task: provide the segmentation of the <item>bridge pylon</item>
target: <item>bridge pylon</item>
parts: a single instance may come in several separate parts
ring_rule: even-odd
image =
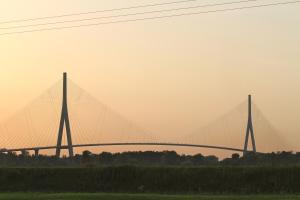
[[[244,148],[243,155],[245,155],[248,151],[248,144],[249,136],[251,136],[252,146],[253,152],[256,153],[256,147],[254,133],[253,129],[252,114],[252,104],[251,95],[248,95],[248,119],[246,133]]]
[[[64,73],[63,76],[63,91],[62,108],[60,122],[59,128],[58,135],[56,150],[56,157],[60,157],[61,147],[63,132],[64,124],[66,128],[67,144],[68,149],[69,153],[69,157],[73,157],[73,150],[72,141],[70,124],[68,112],[67,95],[67,73]]]

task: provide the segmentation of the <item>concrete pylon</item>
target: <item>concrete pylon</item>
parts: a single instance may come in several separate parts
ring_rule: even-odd
[[[61,147],[63,132],[64,124],[66,128],[67,141],[67,145],[69,153],[69,157],[73,157],[73,150],[71,134],[70,122],[69,119],[67,101],[67,73],[64,73],[63,76],[63,94],[62,109],[61,113],[60,124],[59,128],[58,135],[56,150],[56,157],[60,157]]]
[[[248,151],[248,144],[249,134],[251,135],[252,147],[254,153],[256,153],[256,147],[254,133],[253,129],[252,116],[252,104],[251,95],[248,95],[248,118],[246,134],[244,148],[244,150],[243,154],[245,155]]]

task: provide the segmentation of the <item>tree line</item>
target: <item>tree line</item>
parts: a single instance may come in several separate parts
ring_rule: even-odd
[[[47,167],[56,166],[66,167],[71,166],[116,166],[122,165],[153,166],[232,166],[284,166],[288,165],[292,166],[296,166],[300,165],[300,152],[295,153],[293,152],[276,152],[261,154],[247,153],[246,155],[242,156],[236,153],[229,158],[221,159],[213,155],[205,156],[201,154],[189,155],[179,154],[174,151],[137,151],[117,153],[105,152],[101,152],[99,155],[86,150],[81,154],[76,154],[72,159],[65,156],[59,158],[49,155],[41,155],[35,156],[28,153],[18,154],[12,152],[8,153],[0,153],[0,166],[4,167],[35,166]]]

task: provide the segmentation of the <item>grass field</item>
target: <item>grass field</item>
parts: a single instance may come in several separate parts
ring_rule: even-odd
[[[215,196],[213,195],[201,196],[167,195],[141,194],[104,194],[94,193],[90,194],[80,193],[63,193],[57,194],[35,193],[2,193],[0,196],[0,200],[59,200],[300,200],[300,195],[264,195],[242,196]]]

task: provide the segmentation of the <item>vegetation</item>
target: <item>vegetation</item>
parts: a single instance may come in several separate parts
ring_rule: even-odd
[[[19,155],[11,153],[7,154],[0,154],[0,163],[2,167],[0,171],[0,192],[76,192],[110,192],[141,193],[196,194],[289,194],[300,193],[300,153],[283,152],[264,154],[248,154],[241,158],[238,154],[233,154],[232,157],[221,160],[214,156],[204,156],[200,154],[192,155],[178,155],[175,151],[154,152],[150,151],[144,152],[136,152],[112,153],[104,152],[100,154],[93,154],[86,150],[82,155],[77,155],[72,159],[64,157],[59,159],[52,156],[41,155],[37,157],[24,153]]]
[[[52,200],[56,199],[65,200],[100,200],[98,199],[105,200],[300,200],[300,196],[295,196],[297,195],[292,196],[280,195],[276,196],[272,195],[262,196],[193,196],[171,195],[165,195],[143,194],[102,194],[96,193],[92,194],[82,193],[69,193],[65,194],[63,193],[59,194],[27,193],[8,193],[4,194],[0,194],[0,200],[23,200],[27,199],[36,200]]]
[[[11,191],[54,192],[114,192],[137,193],[199,194],[254,194],[289,193],[291,194],[300,193],[300,167],[157,167],[125,166],[117,167],[85,168],[0,168],[0,192]]]
[[[5,154],[5,153],[0,154],[0,166],[5,167],[45,167],[58,166],[62,167],[67,166],[77,166],[81,167],[88,166],[113,166],[128,165],[151,166],[182,166],[186,167],[191,166],[288,166],[300,166],[300,153],[285,152],[281,152],[265,154],[257,154],[249,153],[245,156],[241,157],[237,154],[233,154],[231,158],[220,160],[215,156],[204,156],[200,154],[192,155],[179,155],[174,151],[153,152],[155,151],[136,152],[112,153],[107,152],[103,152],[99,154],[94,154],[88,151],[84,151],[82,155],[78,154],[72,159],[65,157],[58,159],[53,156],[40,155],[37,157],[30,155],[26,152],[18,155],[14,153]]]

